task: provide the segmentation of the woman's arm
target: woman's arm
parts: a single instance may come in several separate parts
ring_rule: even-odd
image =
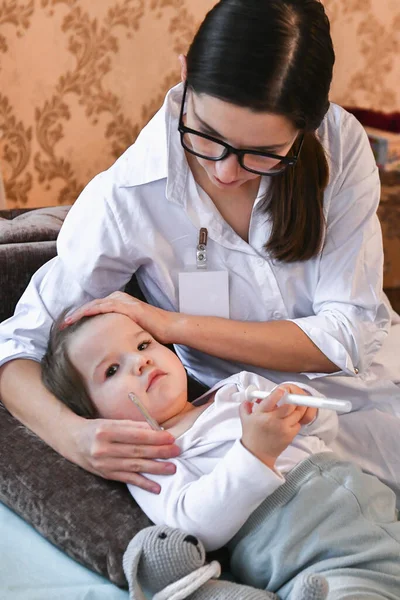
[[[215,317],[202,317],[166,311],[150,305],[121,292],[116,292],[105,298],[92,301],[78,309],[66,320],[66,324],[71,324],[83,316],[109,312],[119,312],[130,317],[162,343],[172,343],[190,346],[205,353],[227,360],[236,361],[273,370],[292,372],[318,372],[329,373],[339,370],[318,348],[312,341],[295,323],[288,321],[254,322],[245,322]]]
[[[174,343],[191,346],[203,352],[228,360],[240,362],[272,370],[291,372],[316,372],[331,373],[339,370],[318,348],[312,341],[295,323],[288,321],[254,322],[243,322],[211,317],[199,317],[180,314],[173,322],[171,335],[174,339]]]
[[[169,463],[156,461],[149,459],[176,457],[179,453],[179,448],[173,444],[174,438],[167,432],[156,432],[150,429],[147,424],[130,421],[118,421],[98,419],[88,420],[78,416],[51,394],[41,383],[41,365],[35,361],[19,359],[8,362],[0,368],[0,398],[10,412],[59,453],[72,462],[91,472],[106,478],[133,484],[157,493],[160,489],[158,484],[145,478],[140,472],[166,475],[174,471],[175,467]]]
[[[46,349],[50,328],[55,318],[68,306],[76,306],[125,286],[140,262],[133,242],[132,223],[138,222],[134,202],[130,203],[131,214],[126,213],[126,226],[130,228],[130,238],[118,211],[126,208],[121,199],[119,208],[113,193],[113,178],[111,171],[97,176],[85,189],[68,214],[57,241],[58,256],[44,265],[34,275],[16,308],[15,315],[0,325],[0,396],[9,411],[57,451],[71,461],[92,472],[109,479],[114,479],[154,488],[139,472],[174,473],[174,466],[158,463],[149,459],[174,457],[180,454],[172,436],[165,432],[154,432],[135,423],[126,421],[85,420],[75,415],[46,390],[41,381],[40,361]]]

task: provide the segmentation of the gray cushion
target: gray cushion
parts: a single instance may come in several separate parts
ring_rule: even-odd
[[[122,555],[131,538],[141,529],[149,524],[149,520],[133,500],[124,484],[104,480],[85,471],[65,460],[11,416],[0,402],[0,500],[33,526],[41,534],[77,561],[108,578],[119,586],[127,586],[122,567]],[[12,315],[15,305],[35,271],[44,263],[56,254],[56,238],[69,208],[60,206],[29,211],[20,210],[0,211],[0,321]]]
[[[5,218],[0,215],[0,244],[29,243],[39,241],[49,241],[56,240],[58,234],[61,226],[70,207],[68,206],[59,206],[55,207],[44,208],[23,212],[14,218]],[[7,214],[4,210],[3,215]]]
[[[33,210],[15,209],[0,211],[0,322],[12,315],[16,304],[28,284],[32,274],[46,262],[56,255],[56,238],[70,206],[59,206]]]
[[[108,481],[87,472],[64,459],[12,417],[0,402],[0,500],[33,526],[38,532],[73,558],[90,569],[103,575],[120,587],[128,587],[122,566],[122,556],[131,538],[141,529],[151,523],[132,498],[124,484]]]

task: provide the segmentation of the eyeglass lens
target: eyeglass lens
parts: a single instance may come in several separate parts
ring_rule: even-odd
[[[205,159],[215,160],[222,159],[227,153],[227,149],[222,145],[214,141],[202,137],[193,133],[185,132],[182,137],[182,143],[187,150]],[[276,173],[285,169],[286,165],[276,159],[269,157],[244,153],[240,158],[241,165],[245,168],[262,173]]]

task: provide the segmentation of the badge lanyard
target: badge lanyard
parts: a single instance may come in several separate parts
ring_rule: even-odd
[[[197,247],[196,260],[197,269],[207,269],[207,248],[208,232],[206,228],[201,228],[199,234],[199,238]]]
[[[199,232],[198,242],[195,250],[195,264],[189,266],[179,273],[179,311],[187,314],[203,316],[213,316],[229,318],[229,279],[227,270],[213,270],[209,269],[208,258],[208,232],[206,228],[201,228]]]

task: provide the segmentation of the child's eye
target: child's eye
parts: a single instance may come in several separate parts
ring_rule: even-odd
[[[147,340],[140,343],[137,348],[139,351],[143,351],[143,350],[147,349],[147,347],[151,344],[151,340]]]
[[[119,368],[119,366],[118,364],[114,364],[107,368],[107,369],[105,373],[105,377],[108,378],[109,378],[115,375]]]

